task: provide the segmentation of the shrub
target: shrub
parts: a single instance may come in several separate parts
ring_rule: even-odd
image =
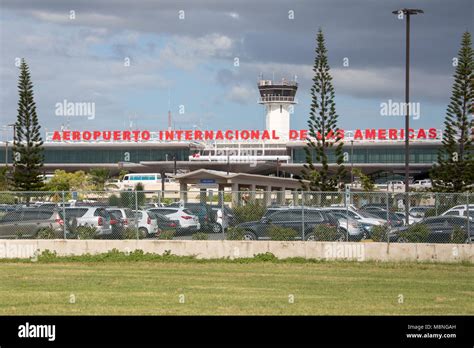
[[[410,226],[409,225],[408,229],[401,232],[400,233],[399,237],[402,238],[408,242],[416,243],[419,242],[426,242],[427,239],[430,232],[427,226],[423,224],[414,224]]]
[[[123,232],[123,239],[137,239],[137,230],[134,228],[127,227]],[[139,232],[138,235],[139,239],[142,239],[143,237]]]
[[[262,217],[266,210],[266,207],[258,202],[252,202],[245,205],[238,206],[233,209],[235,215],[236,221],[240,222],[254,221],[258,220]]]
[[[55,232],[53,229],[48,227],[49,228],[43,228],[37,232],[37,239],[53,239],[56,237]]]
[[[271,225],[268,229],[268,234],[272,240],[285,241],[290,240],[294,240],[297,236],[298,235],[296,231],[295,230],[291,228],[287,228],[274,225]]]
[[[227,231],[227,237],[225,237],[229,240],[243,240],[244,238],[245,231],[243,228],[239,227],[229,227]]]
[[[111,206],[120,206],[120,199],[119,197],[115,195],[111,195],[110,197],[109,195],[108,201],[108,205]]]
[[[124,191],[120,192],[120,202],[119,206],[128,208],[135,209],[135,193],[132,191]]]
[[[7,193],[1,193],[0,196],[0,204],[14,204],[16,200],[14,195]]]
[[[165,230],[159,233],[157,238],[163,240],[171,240],[173,239],[175,235],[175,231],[173,230]]]
[[[465,242],[467,238],[467,233],[459,226],[455,226],[452,233],[451,238],[451,243],[455,243],[460,244]]]
[[[208,240],[208,235],[205,233],[201,232],[197,232],[192,235],[192,239],[195,240]]]
[[[388,226],[385,224],[381,225],[376,225],[371,227],[370,233],[371,239],[375,242],[380,242],[387,241],[387,234],[389,231]]]
[[[337,227],[331,227],[323,225],[317,225],[313,230],[314,236],[315,234],[315,239],[321,241],[332,241],[336,240],[339,235],[339,233],[337,229]]]
[[[265,253],[255,254],[253,259],[256,261],[261,261],[265,262],[278,261],[278,259],[273,253],[267,252]]]
[[[76,229],[76,233],[78,237],[78,239],[94,239],[96,236],[97,229],[95,227],[91,226],[78,226]]]
[[[169,205],[173,203],[174,201],[173,199],[169,198],[161,198],[161,203],[165,205]]]

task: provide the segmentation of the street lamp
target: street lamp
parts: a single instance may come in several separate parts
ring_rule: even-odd
[[[405,212],[406,223],[408,226],[409,220],[409,116],[410,112],[409,107],[409,86],[410,54],[410,16],[419,14],[424,13],[423,10],[417,9],[412,9],[405,8],[398,10],[391,12],[397,15],[401,19],[406,18],[406,47],[405,80],[405,106],[406,110],[405,121],[405,195],[406,193]]]
[[[354,178],[353,171],[353,150],[354,140],[351,140],[351,182],[350,186],[352,189],[353,185]]]

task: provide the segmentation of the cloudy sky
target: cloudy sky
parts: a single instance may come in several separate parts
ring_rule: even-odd
[[[380,115],[380,104],[389,100],[404,101],[404,23],[390,12],[403,7],[422,8],[426,13],[412,18],[412,41],[411,100],[420,103],[420,118],[412,122],[415,128],[432,126],[441,127],[452,84],[453,59],[457,54],[462,33],[467,30],[471,32],[474,21],[474,2],[470,0],[383,1],[377,0],[197,0],[96,0],[92,1],[30,0],[0,0],[0,125],[11,123],[16,119],[18,69],[15,64],[17,58],[24,57],[30,66],[39,118],[44,130],[55,130],[67,123],[66,117],[55,115],[56,103],[65,101],[95,103],[95,118],[69,117],[70,129],[126,129],[132,124],[133,128],[156,130],[166,128],[169,96],[175,128],[187,129],[197,126],[203,129],[259,129],[264,127],[264,109],[256,103],[258,95],[256,83],[260,73],[266,78],[298,77],[299,87],[297,95],[299,102],[292,117],[292,129],[305,128],[308,116],[316,31],[321,27],[324,31],[336,93],[336,103],[341,126],[346,129],[373,127],[403,127],[403,118]],[[342,65],[347,57],[350,66]],[[239,60],[239,66],[234,66],[235,58]]]

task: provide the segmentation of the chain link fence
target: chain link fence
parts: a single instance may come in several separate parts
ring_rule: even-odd
[[[81,239],[108,239],[245,240],[278,240],[382,242],[471,243],[474,239],[474,195],[466,193],[449,194],[441,193],[356,192],[246,191],[221,191],[209,189],[182,191],[114,191],[92,192],[0,192],[0,238]]]

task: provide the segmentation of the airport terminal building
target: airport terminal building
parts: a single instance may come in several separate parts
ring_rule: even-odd
[[[244,173],[285,176],[298,176],[306,161],[305,148],[307,135],[307,130],[295,130],[290,128],[290,118],[296,99],[297,83],[283,80],[277,83],[269,80],[260,80],[258,84],[260,95],[259,101],[266,109],[266,130],[199,130],[177,130],[169,128],[165,130],[66,130],[47,132],[44,140],[45,172],[50,173],[57,169],[72,170],[88,170],[92,168],[107,168],[114,173],[124,170],[131,172],[161,173],[186,172],[201,168]],[[404,129],[386,129],[363,128],[354,130],[341,130],[344,145],[345,165],[349,168],[360,168],[364,173],[371,174],[375,180],[388,180],[403,176],[405,162]],[[410,130],[410,175],[415,179],[424,179],[437,159],[437,154],[441,145],[442,131],[434,128]],[[12,163],[11,142],[0,154],[1,163]],[[335,163],[334,155],[329,152],[330,163]]]

